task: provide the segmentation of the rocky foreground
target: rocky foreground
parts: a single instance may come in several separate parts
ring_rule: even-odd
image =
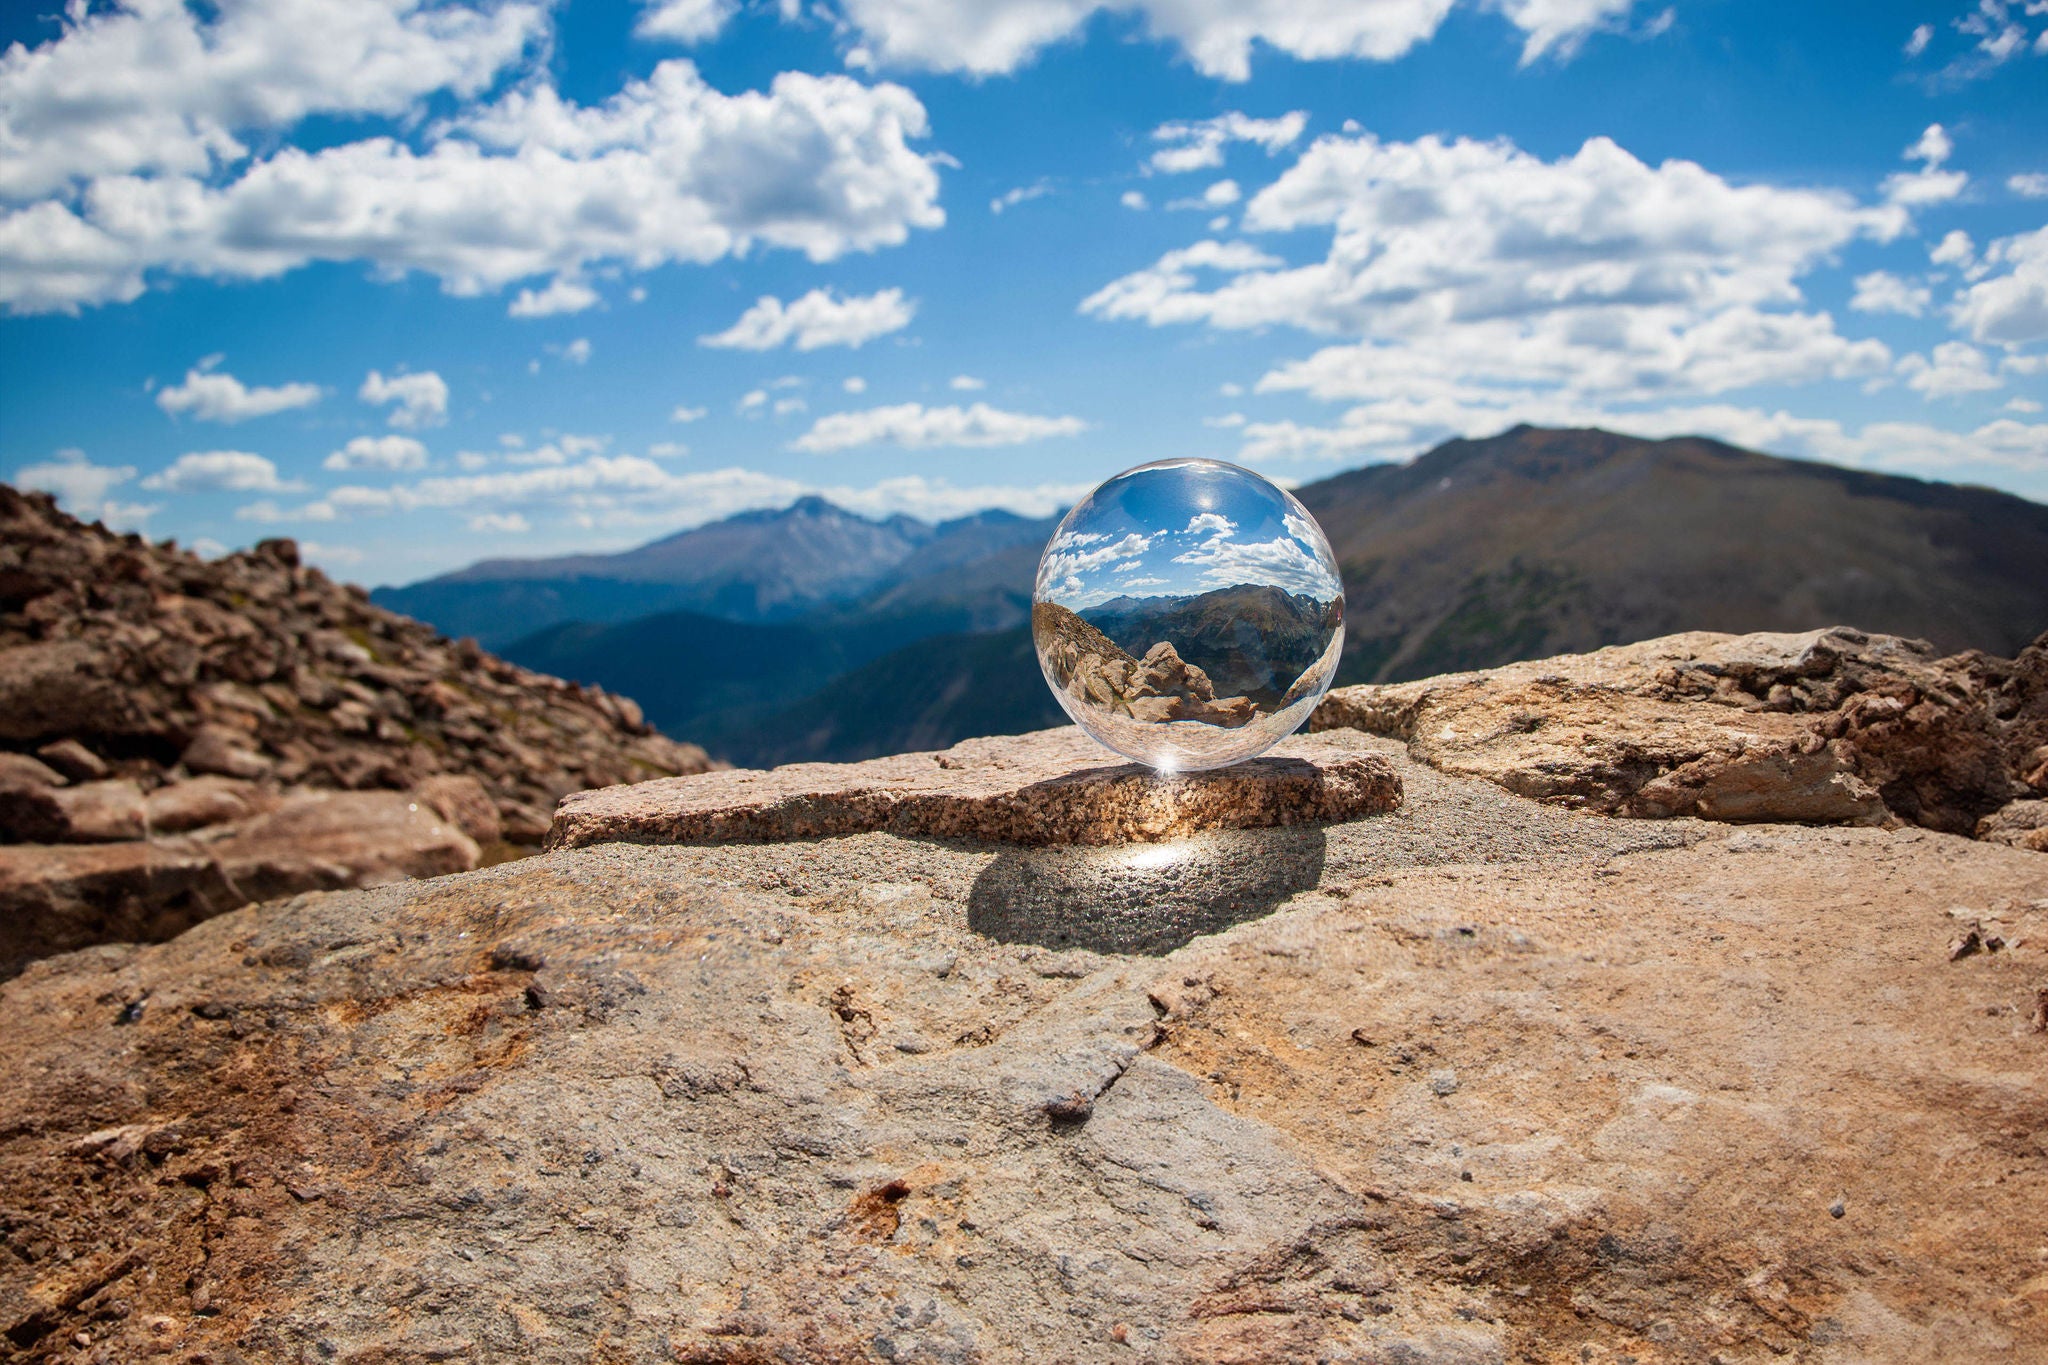
[[[527,671],[368,603],[365,595],[301,564],[291,541],[271,541],[216,561],[81,523],[57,511],[49,498],[0,485],[0,975],[34,956],[111,939],[158,939],[241,904],[297,892],[468,870],[506,843],[538,844],[555,801],[569,791],[709,768],[704,752],[655,734],[632,701]]]
[[[1340,1361],[2048,1361],[2048,858],[2015,840],[1964,837],[2026,803],[2042,701],[2031,662],[1939,661],[1903,642],[1840,634],[1687,638],[1493,674],[1337,695],[1320,732],[1290,739],[1263,768],[1146,784],[1057,731],[865,765],[709,775],[571,800],[547,856],[432,881],[293,898],[221,916],[160,947],[103,946],[42,961],[0,989],[0,1340],[34,1361]],[[1908,724],[1945,737],[1940,764],[1889,743]],[[1909,673],[1976,691],[1892,693]]]

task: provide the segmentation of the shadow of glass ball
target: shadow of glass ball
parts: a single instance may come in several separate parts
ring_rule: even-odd
[[[1200,936],[1268,915],[1289,897],[1319,884],[1327,842],[1320,826],[1215,831],[1163,843],[1096,847],[1018,848],[1004,852],[977,877],[969,897],[967,919],[971,930],[1003,942],[1111,953],[1163,955]]]

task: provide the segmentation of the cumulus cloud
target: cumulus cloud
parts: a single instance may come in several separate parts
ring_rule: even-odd
[[[361,401],[375,405],[394,404],[388,420],[392,426],[413,429],[441,424],[446,421],[449,391],[445,382],[434,370],[397,374],[387,379],[379,371],[371,370],[357,393]]]
[[[1925,51],[1934,35],[1933,25],[1923,23],[1914,28],[1903,47],[1904,54],[1909,58],[1916,58]]]
[[[712,262],[762,246],[799,250],[815,261],[902,242],[912,229],[941,225],[936,171],[907,144],[928,131],[924,107],[902,87],[785,71],[765,91],[726,95],[708,86],[690,62],[672,59],[599,106],[577,106],[546,85],[530,86],[428,130],[423,151],[391,137],[374,137],[311,151],[288,145],[222,181],[184,173],[99,176],[72,205],[49,200],[0,216],[0,303],[17,312],[60,310],[136,297],[152,274],[267,279],[315,261],[363,261],[387,278],[421,270],[456,295],[474,295],[532,277],[575,278],[593,266]]]
[[[1959,292],[1949,312],[1952,322],[1975,339],[2012,345],[2048,340],[2048,226],[2035,231],[1999,239],[1986,247],[1981,259],[1984,277]]]
[[[341,448],[330,453],[323,462],[323,467],[330,470],[373,469],[396,470],[415,470],[423,468],[427,461],[427,449],[415,438],[394,434],[380,436],[364,436],[353,438]]]
[[[595,289],[580,281],[564,277],[553,280],[543,290],[521,289],[508,308],[508,316],[527,319],[577,313],[595,306],[600,298]]]
[[[280,479],[277,468],[271,460],[250,452],[229,450],[184,453],[167,468],[142,480],[142,488],[182,493],[227,491],[242,492],[277,492],[298,490],[303,484]]]
[[[690,423],[700,420],[708,414],[708,409],[700,406],[677,405],[670,414],[670,420],[679,423]]]
[[[2014,174],[2007,179],[2007,187],[2011,192],[2024,198],[2033,199],[2048,198],[2048,173],[2040,172]]]
[[[523,514],[516,512],[503,513],[481,513],[470,517],[467,522],[469,529],[476,532],[496,534],[521,534],[531,530],[531,524]]]
[[[133,480],[137,472],[134,466],[105,466],[92,463],[81,449],[68,448],[58,451],[52,459],[20,467],[12,479],[18,487],[52,493],[67,512],[86,520],[98,520],[117,530],[136,529],[158,509],[153,506],[114,500],[109,496],[112,490]]]
[[[1917,318],[1923,315],[1932,302],[1931,289],[1886,271],[1874,271],[1858,277],[1854,281],[1854,293],[1849,305],[1852,310],[1870,313],[1894,313]]]
[[[1227,143],[1238,142],[1256,144],[1273,156],[1295,143],[1305,130],[1307,117],[1304,111],[1294,111],[1271,119],[1254,118],[1236,110],[1205,120],[1168,122],[1155,129],[1151,137],[1163,145],[1149,158],[1152,168],[1163,173],[1179,173],[1222,166]]]
[[[1433,37],[1456,0],[840,0],[844,18],[861,39],[859,51],[866,62],[988,75],[1013,72],[1044,48],[1077,33],[1100,11],[1132,13],[1153,38],[1177,46],[1202,73],[1234,82],[1249,79],[1253,46],[1259,42],[1301,60],[1351,58],[1390,61]],[[1565,56],[1590,32],[1616,25],[1630,10],[1634,0],[1484,0],[1484,7],[1498,11],[1525,34],[1524,62],[1553,51]]]
[[[979,391],[986,388],[986,382],[978,377],[964,374],[960,374],[953,377],[949,382],[949,388],[955,391]]]
[[[2003,381],[1993,374],[1983,352],[1963,342],[1950,341],[1935,346],[1930,358],[1914,354],[1902,358],[1898,366],[1899,372],[1907,376],[1907,386],[1931,399],[1949,397],[2001,387]]]
[[[928,407],[914,402],[859,411],[831,414],[819,419],[807,433],[792,443],[792,448],[813,453],[829,453],[883,442],[911,449],[948,446],[989,447],[1020,444],[1043,439],[1076,435],[1087,429],[1086,422],[1071,416],[1048,417],[1003,411],[980,402],[964,408],[958,406]]]
[[[1123,207],[1136,211],[1143,211],[1149,208],[1149,202],[1146,196],[1140,191],[1134,189],[1123,192],[1119,201]]]
[[[1245,208],[1243,227],[1254,232],[1331,231],[1326,259],[1294,268],[1244,242],[1201,241],[1105,286],[1080,304],[1084,314],[1163,325],[1198,322],[1233,331],[1282,326],[1351,340],[1268,373],[1261,390],[1301,389],[1324,399],[1380,398],[1418,390],[1471,399],[1490,388],[1539,386],[1609,398],[1884,374],[1893,360],[1883,343],[1842,337],[1827,314],[1802,311],[1799,279],[1860,237],[1890,240],[1911,223],[1896,206],[1867,207],[1835,192],[1728,183],[1692,162],[1646,165],[1606,138],[1594,138],[1572,155],[1545,162],[1504,141],[1384,141],[1362,134],[1321,139]]]
[[[699,337],[699,344],[709,347],[764,351],[792,343],[801,352],[829,346],[858,347],[875,338],[907,327],[915,314],[916,303],[906,299],[901,289],[886,289],[871,295],[841,297],[827,288],[816,288],[786,304],[774,296],[763,296],[725,332]]]
[[[1904,160],[1923,162],[1920,171],[1900,172],[1887,177],[1882,188],[1888,202],[1906,208],[1913,208],[1951,200],[1959,196],[1967,185],[1968,177],[1964,172],[1941,170],[1942,166],[1953,152],[1953,142],[1940,123],[1928,125],[1918,140],[1903,153]]]
[[[232,375],[216,369],[220,357],[210,357],[188,371],[182,383],[162,388],[156,394],[156,403],[166,413],[176,415],[188,413],[201,420],[231,423],[312,405],[321,398],[320,386],[308,383],[290,383],[269,387],[248,387]]]
[[[634,31],[637,36],[647,39],[663,39],[687,45],[704,42],[716,37],[738,8],[737,0],[655,0],[645,5]]]
[[[0,55],[0,199],[33,199],[94,178],[140,172],[201,178],[248,155],[242,134],[283,129],[313,115],[402,115],[436,90],[473,98],[485,90],[548,32],[547,5],[531,3],[430,5],[421,0],[234,0],[194,7],[179,0],[120,0],[102,9],[68,5],[60,36],[32,48],[18,43]]]
[[[857,394],[864,393],[868,387],[866,379],[860,376],[849,376],[842,381],[842,391],[851,394]]]

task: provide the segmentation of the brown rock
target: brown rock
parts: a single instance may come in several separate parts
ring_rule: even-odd
[[[38,751],[39,757],[71,779],[77,781],[97,781],[109,777],[112,771],[108,764],[96,754],[75,739],[67,738],[42,746]]]
[[[209,774],[168,785],[148,794],[145,804],[149,828],[153,834],[175,833],[241,820],[275,803],[275,799],[253,783]]]
[[[17,842],[94,843],[144,838],[147,830],[142,792],[132,781],[112,780],[60,788],[40,786],[0,788],[0,840]]]
[[[201,727],[181,754],[180,760],[187,770],[196,774],[212,774],[242,779],[254,779],[267,775],[275,761],[248,748],[248,736],[225,726],[207,725]]]
[[[1993,814],[1983,818],[1976,827],[1976,838],[2048,853],[2048,799],[2022,799],[2010,803]]]
[[[24,786],[54,787],[66,785],[66,777],[29,755],[0,751],[0,788]]]
[[[1923,643],[1835,628],[1798,635],[1695,633],[1415,683],[1334,689],[1311,717],[1311,729],[1353,728],[1406,741],[1410,754],[1446,772],[1485,778],[1519,794],[1554,803],[1628,816],[1861,823],[1900,820],[1967,834],[1981,817],[2024,791],[2022,756],[2048,726],[2048,650],[2038,643],[2012,662],[1972,654],[1941,660]]]
[[[481,846],[501,842],[505,837],[503,820],[482,783],[472,776],[445,774],[427,779],[415,789],[415,795]]]
[[[119,668],[107,651],[82,642],[68,641],[0,648],[0,741],[33,741],[66,734],[124,732],[134,727],[135,706],[115,681]]]
[[[1400,804],[1400,783],[1382,757],[1350,736],[1293,737],[1262,758],[1215,771],[1164,777],[1136,765],[1117,762],[1074,727],[1027,735],[966,741],[945,752],[902,755],[849,765],[799,764],[767,771],[728,771],[579,793],[560,803],[549,840],[553,848],[621,841],[643,843],[763,841],[887,830],[900,835],[988,840],[1033,845],[1098,845],[1170,839],[1198,831],[1326,822],[1382,813]]]
[[[274,809],[231,824],[209,826],[194,834],[90,845],[17,845],[0,848],[0,978],[13,974],[29,959],[107,941],[163,939],[249,902],[311,891],[380,885],[405,878],[430,877],[476,867],[478,846],[436,812],[397,792],[305,793],[284,800]],[[210,778],[179,785],[202,788],[222,780]],[[247,798],[260,809],[266,799],[256,793]]]

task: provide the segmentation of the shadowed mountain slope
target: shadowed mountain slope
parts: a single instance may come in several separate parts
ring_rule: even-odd
[[[1330,538],[1346,579],[1348,635],[1342,681],[1403,680],[1685,631],[1798,631],[1836,623],[1929,640],[1946,651],[1975,647],[2010,656],[2048,625],[2048,507],[2003,493],[1782,459],[1695,437],[1653,442],[1601,431],[1516,428],[1490,439],[1451,441],[1407,464],[1367,467],[1295,490]]]

